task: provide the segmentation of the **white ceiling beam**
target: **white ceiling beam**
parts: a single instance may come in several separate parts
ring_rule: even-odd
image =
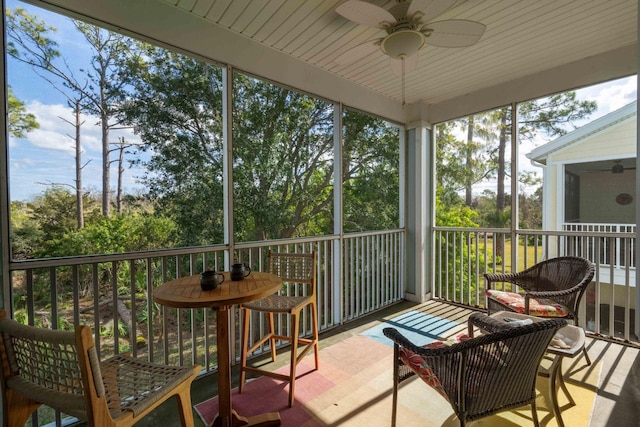
[[[514,102],[522,102],[615,79],[636,74],[638,61],[638,46],[635,44],[544,71],[538,72],[529,76],[490,87],[439,103],[429,105],[429,115],[427,120],[432,123],[438,123],[454,119],[508,105]]]

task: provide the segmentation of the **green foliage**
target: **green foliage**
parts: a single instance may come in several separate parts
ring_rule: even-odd
[[[172,218],[177,227],[177,244],[181,246],[219,243],[223,241],[223,173],[222,152],[222,78],[220,69],[188,57],[140,43],[137,47],[143,54],[132,58],[128,65],[135,93],[128,103],[122,120],[136,127],[144,144],[137,149],[150,155],[150,159],[137,161],[146,167],[147,173],[140,181],[148,188],[148,197],[154,201],[157,213]]]
[[[47,25],[47,23],[36,16],[28,15],[24,9],[16,7],[15,11],[7,8],[5,9],[6,21],[7,43],[7,53],[11,56],[21,61],[29,63],[31,58],[35,56],[42,58],[43,68],[50,69],[52,65],[52,61],[60,56],[58,49],[57,43],[48,37],[49,34],[57,31],[54,27]]]
[[[23,202],[16,201],[12,201],[10,207],[11,239],[11,245],[12,259],[21,260],[32,258],[37,249],[44,238],[44,233],[37,222],[32,219],[33,215],[29,205]]]
[[[60,253],[56,250],[60,240],[64,235],[77,229],[76,210],[75,206],[76,200],[76,195],[61,187],[51,187],[28,203],[12,202],[12,214],[11,218],[12,230],[12,248],[14,252],[14,257],[27,258],[42,258],[65,255]],[[86,216],[90,218],[96,215],[96,205],[90,196],[86,195],[84,200]]]
[[[504,209],[497,209],[496,204],[496,196],[495,192],[486,189],[481,195],[473,199],[473,208],[478,214],[478,222],[481,227],[496,228],[505,228],[509,226],[511,213],[510,204],[510,196],[506,198],[508,207]]]
[[[168,218],[136,213],[130,213],[126,215],[116,215],[109,217],[101,217],[97,222],[86,225],[83,229],[65,233],[58,241],[59,245],[56,249],[60,254],[73,255],[100,254],[149,250],[170,247],[173,242],[172,238],[176,231],[175,224]]]
[[[399,129],[382,120],[357,112],[347,111],[344,117],[343,176],[344,232],[354,232],[397,228],[399,219]]]
[[[234,148],[233,152],[234,172],[234,228],[236,239],[243,241],[262,240],[324,234],[332,232],[332,224],[327,220],[333,201],[332,181],[333,165],[333,110],[332,105],[320,100],[239,74],[234,74]]]
[[[436,135],[436,158],[437,182],[442,187],[441,200],[448,204],[456,202],[456,195],[464,193],[466,204],[479,212],[477,220],[482,227],[509,227],[511,216],[509,207],[508,181],[513,175],[508,153],[513,120],[511,108],[500,108],[454,121],[438,125]],[[576,92],[567,92],[549,97],[518,104],[518,136],[521,140],[539,138],[553,138],[572,130],[572,124],[589,116],[596,108],[596,102],[576,100]],[[529,196],[520,196],[521,211],[520,226],[538,228],[541,223],[541,204],[535,192]],[[478,183],[496,183],[495,191],[473,197],[472,190]],[[540,186],[540,181],[530,176],[522,177],[522,182],[531,187]],[[502,247],[496,247],[499,256]]]
[[[40,128],[35,115],[31,113],[27,113],[23,102],[16,98],[10,86],[8,86],[8,104],[7,102],[8,116],[7,125],[9,134],[18,138],[25,138],[27,133],[32,130]]]
[[[467,206],[458,198],[457,203],[450,199],[448,204],[442,201],[444,190],[441,186],[438,185],[435,203],[436,209],[436,226],[465,228],[478,227],[478,225],[475,221],[479,214]]]
[[[467,265],[483,265],[485,261],[481,250],[476,256],[475,246],[477,242],[463,237],[473,234],[468,232],[447,231],[437,234],[436,241],[437,254],[436,263],[436,269],[441,275],[443,289],[441,289],[443,297],[447,296],[453,300],[461,301],[460,293],[462,289],[466,291],[469,285],[473,296],[479,281],[475,268],[468,269]],[[439,185],[436,196],[436,225],[444,227],[465,228],[478,228],[476,221],[478,213],[464,204],[460,198],[454,203],[444,204],[441,199],[444,190]],[[465,303],[476,304],[476,301],[464,301]],[[463,238],[459,239],[461,234]]]
[[[85,204],[87,221],[84,228],[78,229],[75,220],[75,194],[60,188],[50,188],[30,203],[12,202],[11,208],[12,242],[13,258],[23,259],[35,257],[49,257],[130,252],[174,247],[178,228],[172,219],[155,213],[149,206],[139,206],[122,214],[104,218],[100,213],[100,202],[86,195]],[[117,293],[127,295],[131,292],[130,285],[131,267],[135,268],[135,286],[142,291],[146,291],[145,270],[143,266],[129,263],[119,263],[117,271],[113,271],[110,262],[99,270],[99,285],[107,295],[111,292],[112,275],[116,273]],[[81,295],[92,291],[92,274],[90,265],[78,268],[77,285],[73,280],[71,268],[57,268],[56,274],[57,293],[62,307],[69,302],[75,286],[79,286]],[[37,307],[51,306],[51,278],[47,269],[33,273],[33,284],[34,300]],[[24,286],[17,286],[14,291],[14,304],[18,310],[26,304]],[[15,284],[24,283],[25,279],[16,277]]]
[[[548,139],[563,135],[570,131],[575,129],[574,122],[588,118],[597,108],[597,103],[594,101],[586,101],[576,100],[576,91],[568,91],[545,98],[519,104],[518,108],[519,120],[519,125],[518,132],[521,139],[532,139],[538,135]]]
[[[333,106],[323,101],[237,73],[233,77],[234,106],[233,127],[234,232],[236,241],[251,241],[327,234],[333,232]],[[144,164],[149,174],[142,178],[157,206],[157,211],[172,218],[178,227],[177,243],[182,246],[217,243],[223,240],[223,198],[224,194],[222,144],[222,74],[220,69],[187,57],[139,43],[138,48],[142,53],[128,64],[128,73],[132,78],[135,94],[128,103],[123,120],[136,127],[145,145],[140,149],[152,155]],[[378,119],[348,112],[345,116],[345,157],[343,180],[345,184],[345,215],[350,230],[369,230],[396,227],[398,223],[398,130]]]

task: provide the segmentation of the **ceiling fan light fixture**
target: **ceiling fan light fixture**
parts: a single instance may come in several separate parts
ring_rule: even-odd
[[[425,37],[421,32],[413,30],[400,30],[390,34],[382,41],[381,46],[382,51],[392,58],[397,59],[405,58],[413,55],[425,44]]]
[[[624,168],[620,161],[616,161],[616,164],[613,165],[612,170],[611,170],[613,174],[622,174],[624,170]]]

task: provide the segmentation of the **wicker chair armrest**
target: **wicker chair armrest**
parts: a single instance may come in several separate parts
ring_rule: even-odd
[[[472,313],[468,320],[468,334],[470,337],[474,337],[474,326],[485,332],[489,333],[493,333],[505,330],[511,329],[513,326],[506,322],[490,317],[483,313]]]
[[[581,282],[581,284],[575,286],[571,288],[561,290],[551,291],[526,291],[525,298],[532,298],[530,297],[539,298],[551,298],[564,296],[569,295],[580,292],[584,286]]]
[[[397,330],[393,328],[388,327],[383,329],[383,334],[394,342],[394,345],[404,347],[414,352],[419,352],[422,348],[415,345]]]
[[[484,335],[448,346],[437,348],[420,347],[415,345],[394,328],[384,328],[383,333],[397,345],[404,347],[415,353],[425,357],[432,357],[445,356],[465,351],[469,349],[500,341],[520,333],[525,333],[530,330],[544,329],[550,327],[562,327],[567,325],[566,320],[556,318],[521,326],[509,326],[493,333]]]
[[[518,273],[483,273],[487,283],[488,289],[492,283],[501,282],[511,282],[517,277]]]

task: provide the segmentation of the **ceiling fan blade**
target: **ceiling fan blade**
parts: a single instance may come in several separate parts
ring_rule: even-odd
[[[413,71],[417,68],[418,60],[418,55],[416,52],[415,54],[405,58],[404,61],[404,69],[405,75]],[[390,65],[392,73],[397,76],[402,76],[402,60],[398,59],[390,58]]]
[[[417,12],[423,13],[425,18],[422,22],[428,22],[448,10],[467,0],[413,0],[410,5],[407,11],[407,16],[411,17]]]
[[[376,5],[360,0],[347,0],[335,9],[337,13],[350,20],[357,23],[379,28],[385,28],[384,22],[392,24],[396,22],[396,20],[392,14],[386,10]]]
[[[344,65],[349,64],[364,58],[367,56],[380,50],[379,43],[383,40],[380,38],[378,39],[374,39],[355,46],[355,47],[349,49],[345,52],[338,56],[334,61],[339,65]]]
[[[430,23],[421,30],[426,35],[425,43],[430,45],[449,48],[460,47],[465,47],[473,45],[477,43],[486,29],[486,25],[478,22],[466,20],[447,20]]]

